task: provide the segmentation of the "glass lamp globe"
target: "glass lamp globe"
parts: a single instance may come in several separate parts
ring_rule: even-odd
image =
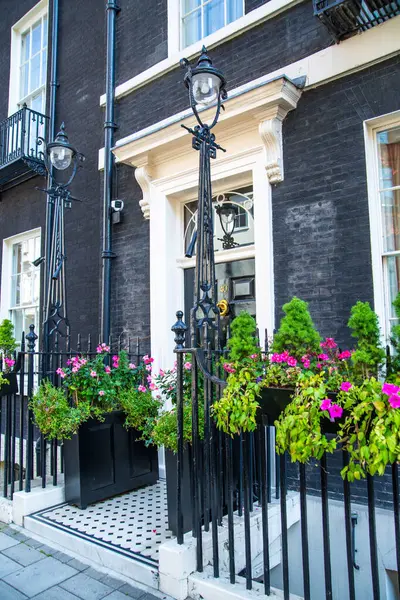
[[[217,212],[219,216],[222,228],[227,235],[232,235],[235,228],[235,219],[237,215],[238,211],[237,207],[230,203],[225,202],[217,207]]]
[[[54,146],[50,149],[49,153],[50,157],[50,161],[54,168],[58,170],[63,170],[67,169],[70,165],[72,160],[73,154],[72,149],[61,145],[59,146]]]
[[[202,106],[207,106],[216,101],[220,90],[221,80],[218,76],[212,73],[203,72],[203,73],[200,72],[193,75],[192,81],[193,91],[193,96],[196,103]]]

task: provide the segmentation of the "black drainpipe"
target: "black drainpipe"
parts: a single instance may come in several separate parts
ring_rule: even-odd
[[[58,38],[59,4],[58,0],[53,0],[52,5],[51,47],[50,80],[49,118],[48,125],[47,141],[53,141],[55,137],[56,99],[58,86],[57,77]],[[49,258],[51,244],[52,232],[53,202],[51,196],[47,194],[46,213],[45,236],[45,256]],[[44,291],[42,303],[43,309],[43,323],[46,319],[46,306],[47,300],[46,296],[48,288],[50,275],[48,272],[48,265],[44,264]],[[48,341],[46,327],[43,331],[43,345],[44,351],[48,351]],[[47,188],[51,187],[51,178],[49,173],[47,180]]]
[[[111,290],[111,260],[116,255],[112,252],[111,219],[111,204],[113,183],[114,156],[111,150],[114,142],[114,131],[116,127],[114,120],[115,60],[115,44],[116,14],[120,10],[115,0],[110,0],[106,2],[107,25],[107,45],[106,68],[106,102],[104,127],[105,133],[104,156],[104,180],[103,203],[103,246],[102,257],[103,261],[102,270],[101,315],[101,340],[108,343],[110,336],[110,312]]]

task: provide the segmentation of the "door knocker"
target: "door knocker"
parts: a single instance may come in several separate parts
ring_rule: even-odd
[[[217,304],[218,307],[220,311],[220,316],[223,317],[227,316],[228,315],[230,310],[228,301],[225,299],[221,299]]]

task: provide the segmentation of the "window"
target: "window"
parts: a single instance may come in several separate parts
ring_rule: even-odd
[[[18,104],[20,108],[25,104],[30,108],[39,112],[44,113],[45,109],[45,93],[47,61],[47,15],[44,15],[37,21],[27,28],[21,35],[20,89],[19,100]]]
[[[11,28],[11,51],[10,74],[9,107],[9,115],[13,114],[26,104],[29,109],[45,114],[46,102],[47,57],[48,23],[48,0],[41,0]]]
[[[244,12],[244,0],[181,0],[181,37],[182,47],[184,48],[202,39],[228,24],[243,16]]]
[[[40,230],[35,230],[4,240],[3,249],[2,282],[2,301],[1,308],[2,318],[8,318],[14,323],[14,334],[18,343],[23,332],[28,333],[30,324],[34,324],[38,332],[40,323],[39,316],[40,268],[35,266],[31,263],[41,255],[41,248]]]
[[[396,323],[396,317],[392,303],[400,289],[400,126],[380,131],[376,135],[378,160],[378,185],[379,203],[381,212],[382,242],[382,262],[385,298],[386,328],[389,338],[392,325]]]
[[[254,244],[253,194],[252,187],[235,191],[222,193],[213,198],[214,210],[214,248],[215,252],[223,251],[223,239],[224,233],[222,229],[219,217],[215,209],[219,205],[226,203],[234,206],[236,210],[235,225],[232,235],[236,247],[248,246]],[[196,229],[197,213],[197,200],[184,204],[184,250],[186,254],[194,239],[193,235]],[[195,255],[195,242],[192,249],[194,250],[188,254]]]

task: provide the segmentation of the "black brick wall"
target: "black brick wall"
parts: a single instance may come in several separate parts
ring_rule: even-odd
[[[121,0],[119,4],[121,11],[117,18],[117,80],[117,85],[131,78],[167,57],[168,53],[168,32],[167,9],[167,0]]]
[[[117,256],[112,263],[112,335],[121,335],[141,338],[141,353],[150,352],[150,314],[149,265],[149,221],[144,219],[139,203],[142,194],[134,176],[134,170],[130,167],[122,164],[117,166],[118,192],[119,197],[125,200],[125,208],[123,214],[123,222],[113,226],[113,249]]]
[[[363,120],[400,109],[400,59],[397,57],[353,75],[304,93],[296,110],[289,114],[283,126],[285,180],[273,190],[273,218],[276,318],[279,324],[281,306],[294,295],[310,302],[310,311],[321,334],[335,337],[343,348],[351,345],[347,323],[351,306],[358,300],[373,302],[373,293]]]
[[[320,50],[331,44],[331,38],[322,24],[313,15],[312,2],[305,2],[271,20],[267,21],[237,37],[213,49],[211,54],[214,64],[223,71],[227,79],[229,90]],[[118,103],[117,117],[119,126],[118,138],[122,138],[188,107],[188,97],[183,84],[183,71],[179,67],[123,98]]]

